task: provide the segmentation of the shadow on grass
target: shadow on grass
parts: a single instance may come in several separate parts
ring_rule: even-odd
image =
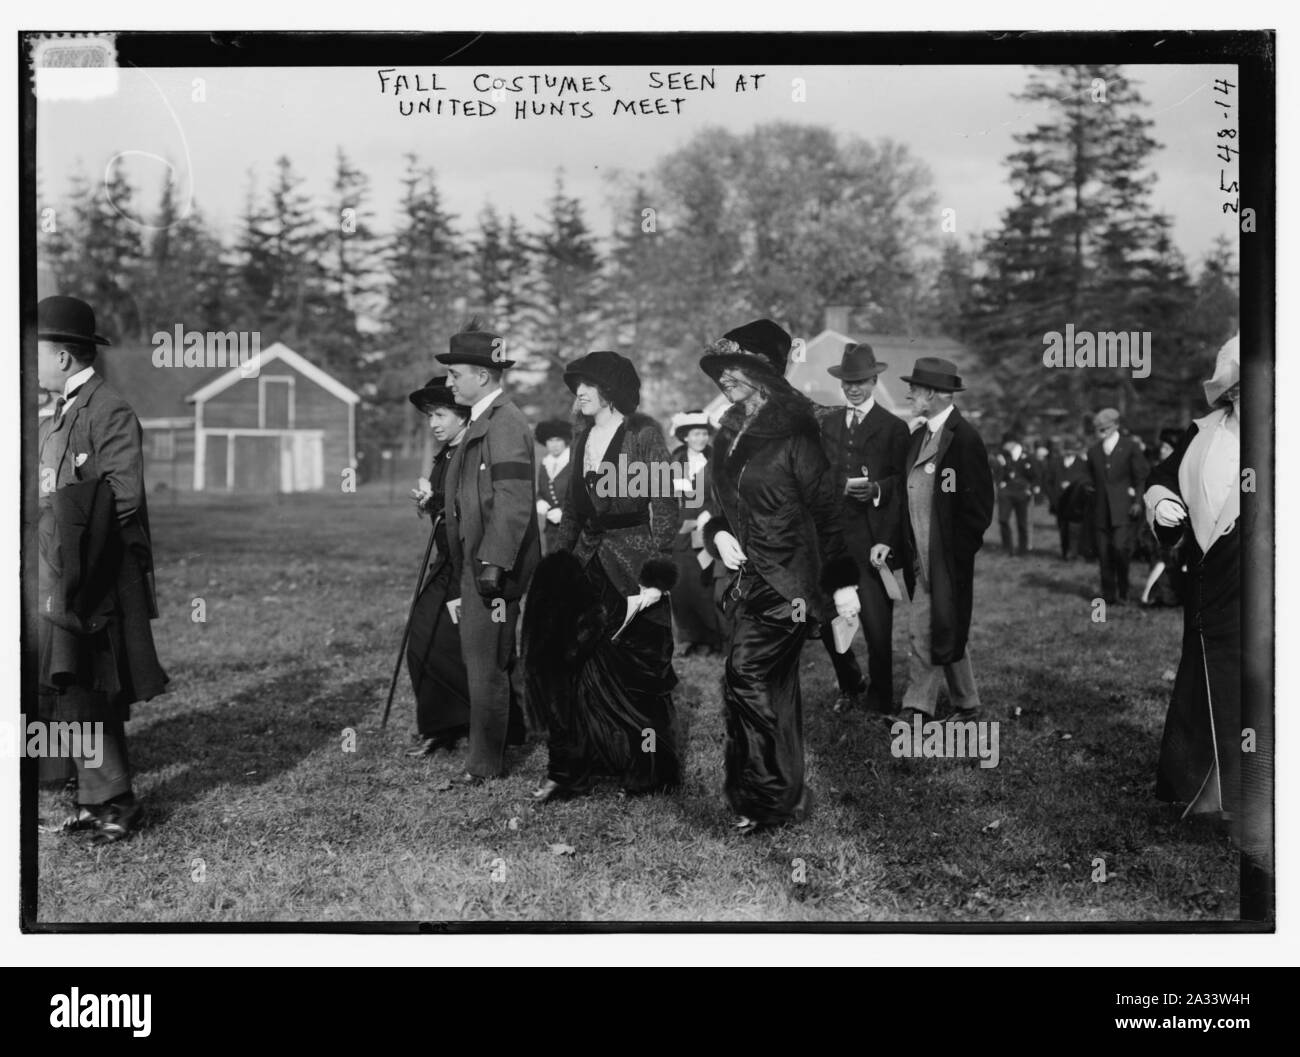
[[[208,791],[221,786],[254,787],[298,766],[303,760],[328,743],[340,745],[345,727],[358,728],[372,710],[374,679],[361,678],[332,682],[332,669],[302,668],[271,678],[215,706],[162,718],[129,735],[133,771],[145,785],[150,824],[163,825],[180,807],[203,797]],[[150,786],[149,773],[179,766],[185,769]]]

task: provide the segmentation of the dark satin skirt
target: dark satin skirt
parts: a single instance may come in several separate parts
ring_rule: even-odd
[[[682,782],[677,720],[671,692],[678,681],[672,667],[673,640],[667,598],[637,616],[615,642],[611,638],[626,614],[626,598],[609,580],[595,555],[586,566],[585,575],[598,594],[607,615],[601,636],[574,679],[571,692],[552,695],[547,719],[549,754],[548,777],[570,791],[583,792],[602,776],[617,779],[628,793],[646,793],[674,788]]]
[[[674,560],[678,570],[678,580],[671,593],[672,611],[678,640],[684,644],[699,644],[712,648],[721,647],[723,640],[723,631],[714,597],[714,583],[711,571],[701,570],[697,558],[698,552],[690,547],[690,532],[677,534],[674,544]]]
[[[459,632],[444,606],[450,594],[451,563],[443,562],[441,567],[424,587],[413,610],[407,653],[407,665],[417,703],[417,730],[422,737],[453,736],[467,732],[470,712],[467,675],[462,656]]]
[[[807,623],[793,620],[791,605],[760,579],[736,610],[725,673],[724,700],[726,712],[725,793],[733,810],[760,823],[773,825],[804,820],[811,807],[811,793],[805,785],[799,658],[809,629]]]

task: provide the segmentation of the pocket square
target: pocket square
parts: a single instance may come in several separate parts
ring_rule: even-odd
[[[80,453],[75,456],[74,464],[77,468],[81,466],[88,460],[88,453]]]

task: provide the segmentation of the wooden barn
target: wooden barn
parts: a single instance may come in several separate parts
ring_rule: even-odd
[[[343,468],[355,467],[357,394],[283,343],[275,343],[240,368],[154,367],[151,347],[115,346],[98,357],[97,369],[131,403],[143,425],[146,482],[150,492],[165,489],[259,493],[310,491],[338,486]]]

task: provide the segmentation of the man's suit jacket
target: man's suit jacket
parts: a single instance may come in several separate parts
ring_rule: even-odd
[[[987,451],[980,435],[954,408],[941,426],[933,460],[935,465],[933,495],[930,509],[929,556],[932,664],[954,664],[964,656],[972,616],[974,560],[994,513],[994,487]],[[915,592],[916,539],[909,510],[906,522],[904,575],[910,594]],[[922,423],[912,436],[905,464],[909,473],[926,443],[927,427]],[[901,485],[906,505],[906,482]]]
[[[497,565],[505,570],[502,581],[503,596],[508,602],[521,599],[541,555],[535,504],[534,438],[523,415],[503,391],[468,428],[447,470],[445,507],[448,547],[455,566],[475,579],[482,564]]]
[[[1038,483],[1038,470],[1031,458],[1023,451],[1018,459],[1013,459],[1007,451],[1003,450],[996,453],[993,458],[992,470],[998,495],[1018,499],[1029,498],[1032,494],[1034,486]]]
[[[909,442],[909,432],[905,422],[876,403],[858,426],[851,431],[846,423],[848,405],[818,410],[822,444],[832,471],[846,545],[865,575],[871,572],[869,553],[873,544],[886,543],[891,549],[889,564],[894,567],[901,564],[903,555],[905,510],[900,484],[905,480],[905,463]],[[862,476],[861,465],[867,466],[869,479],[882,485],[882,497],[879,505],[849,497],[844,491],[848,478]]]
[[[1095,491],[1094,514],[1094,526],[1104,530],[1128,524],[1135,519],[1129,509],[1139,502],[1150,468],[1140,444],[1131,437],[1121,436],[1110,455],[1106,455],[1100,441],[1088,449],[1087,462],[1091,482]]]
[[[104,635],[81,636],[77,641],[88,655],[69,667],[67,659],[59,663],[61,671],[99,672],[84,688],[109,692],[112,706],[129,715],[128,704],[163,693],[167,679],[156,657],[150,622],[157,615],[151,544],[144,488],[142,430],[132,408],[96,374],[76,390],[76,399],[61,416],[44,419],[40,428],[40,538],[62,555],[55,563],[42,565],[41,598],[65,597],[76,585],[65,577],[75,575],[77,584],[101,580],[103,571],[84,568],[88,555],[113,564],[112,615]],[[103,520],[90,516],[94,502],[81,503],[82,487],[98,480],[112,497],[111,542],[104,539]],[[43,652],[42,684],[55,685],[49,652]],[[116,667],[114,678],[106,675],[109,663]],[[86,526],[101,525],[86,538]],[[70,608],[84,608],[84,598]],[[50,604],[50,617],[59,606]]]

